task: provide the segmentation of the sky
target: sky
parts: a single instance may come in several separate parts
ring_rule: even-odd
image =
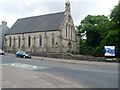
[[[0,3],[0,26],[2,21],[7,21],[7,24],[10,29],[14,23],[15,23],[17,19],[22,18],[34,16],[37,16],[51,13],[55,13],[65,11],[65,2],[68,0],[1,0]],[[119,0],[69,0],[71,5],[71,12],[74,22],[75,26],[78,26],[83,19],[89,14],[90,15],[106,15],[106,16],[110,15],[111,11],[114,7],[116,5],[117,5]]]

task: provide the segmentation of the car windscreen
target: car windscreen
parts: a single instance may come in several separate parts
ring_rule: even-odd
[[[21,51],[17,51],[16,54],[22,53],[21,52]]]
[[[26,52],[22,51],[22,54],[28,54]]]
[[[1,48],[0,51],[1,52],[2,52]]]

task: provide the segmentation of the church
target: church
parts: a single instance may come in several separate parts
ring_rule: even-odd
[[[14,52],[18,50],[24,50],[27,52],[45,53],[65,53],[69,52],[69,53],[77,51],[78,45],[77,39],[76,32],[74,25],[74,23],[71,14],[70,3],[68,0],[65,4],[65,11],[61,12],[54,13],[43,15],[30,17],[22,18],[18,19],[6,34],[5,36],[4,43],[4,44],[6,51],[14,51]]]

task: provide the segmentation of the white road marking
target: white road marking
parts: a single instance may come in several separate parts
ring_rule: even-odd
[[[33,66],[33,68],[39,68],[37,66]]]
[[[83,88],[84,85],[80,85],[75,82],[69,81],[62,78],[56,76],[49,73],[47,73],[48,75],[54,78],[58,79],[62,81],[70,84],[70,85],[74,85],[78,87]]]
[[[50,74],[50,76],[63,81],[65,82],[69,82],[70,84],[70,81],[68,81],[62,78],[56,76],[49,73],[47,73],[49,76]]]
[[[2,64],[4,65],[17,67],[21,68],[34,69],[44,69],[49,67],[40,66],[37,66],[28,64],[18,63],[9,63],[7,64]]]

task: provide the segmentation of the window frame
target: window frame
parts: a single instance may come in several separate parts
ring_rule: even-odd
[[[42,36],[40,34],[39,39],[39,46],[42,46]]]
[[[56,45],[55,44],[55,40],[54,33],[52,33],[52,46]]]
[[[10,44],[12,43],[12,39],[13,38],[9,37],[9,47],[13,46]]]
[[[66,38],[68,38],[68,23],[66,23]]]
[[[28,47],[32,46],[31,45],[31,38],[32,37],[28,36]]]
[[[21,39],[19,35],[18,37],[18,47],[20,47],[20,45],[21,41],[20,43]]]

